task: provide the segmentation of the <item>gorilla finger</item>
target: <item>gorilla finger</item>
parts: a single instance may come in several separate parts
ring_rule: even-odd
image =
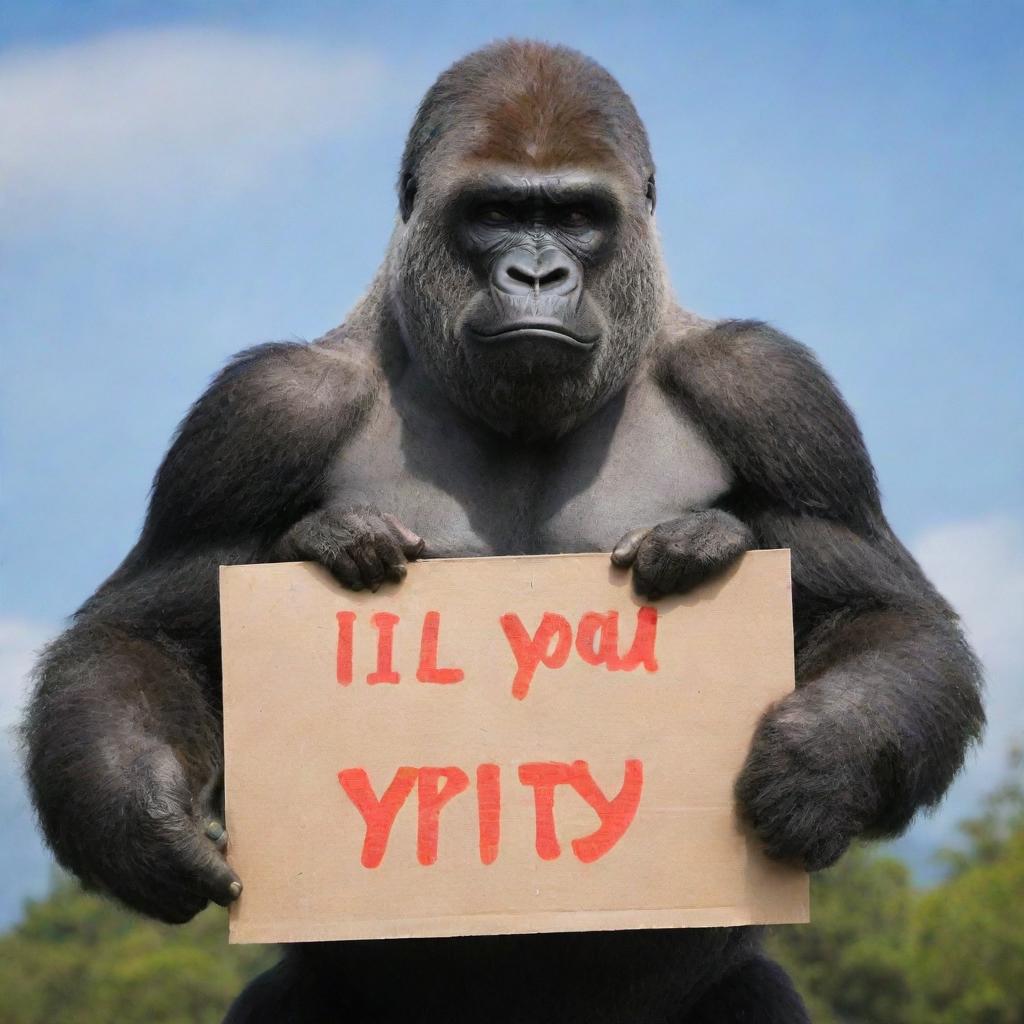
[[[375,542],[375,550],[384,569],[386,578],[394,582],[399,582],[405,578],[407,571],[405,557],[398,543],[389,531],[376,535]]]
[[[657,600],[670,594],[678,593],[680,589],[674,579],[668,579],[660,573],[648,573],[641,570],[638,566],[634,566],[633,573],[633,587],[636,594],[648,600]]]
[[[361,576],[362,582],[372,590],[376,591],[385,577],[385,571],[378,555],[372,538],[368,537],[359,541],[350,549],[349,553],[358,567]]]
[[[383,513],[382,518],[397,541],[405,558],[409,560],[414,560],[422,554],[425,548],[425,543],[424,539],[405,526],[397,517],[389,513]]]
[[[188,879],[187,885],[193,892],[222,906],[226,906],[238,898],[242,890],[241,881],[209,838],[197,830],[192,830],[187,838],[177,844],[175,852],[178,870]]]
[[[649,535],[641,545],[633,564],[633,579],[634,587],[638,593],[653,598],[678,591],[685,566],[658,538]]]
[[[626,533],[615,546],[611,554],[612,563],[617,567],[624,568],[633,564],[641,544],[650,532],[650,528],[639,528]]]
[[[364,586],[363,578],[359,568],[349,553],[344,548],[337,548],[325,562],[326,566],[339,583],[351,590],[361,590]]]
[[[681,594],[689,592],[705,582],[718,571],[720,567],[716,565],[708,567],[704,566],[697,566],[692,563],[680,570],[676,578],[672,593]]]

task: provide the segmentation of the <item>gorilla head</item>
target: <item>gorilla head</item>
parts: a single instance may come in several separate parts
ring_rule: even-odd
[[[465,411],[506,435],[538,437],[561,434],[592,413],[629,378],[659,327],[665,300],[664,276],[654,225],[654,173],[646,132],[628,96],[602,67],[572,50],[530,42],[494,44],[461,60],[441,76],[422,101],[407,141],[399,183],[401,216],[388,258],[388,284],[405,343],[435,381]]]

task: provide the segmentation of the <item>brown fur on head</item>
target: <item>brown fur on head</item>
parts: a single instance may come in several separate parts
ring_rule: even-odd
[[[443,141],[458,148],[463,159],[503,163],[538,170],[577,167],[624,175],[643,188],[655,172],[646,131],[632,103],[617,81],[595,61],[569,48],[530,41],[512,40],[490,45],[464,57],[442,74],[424,97],[410,131],[403,156],[400,187],[417,176]]]
[[[600,109],[598,97],[588,90],[580,88],[563,74],[564,55],[532,42],[511,46],[505,51],[515,85],[494,91],[482,90],[480,112],[483,136],[471,156],[484,161],[512,163],[543,170],[565,167],[620,169],[621,162],[612,140],[603,128],[608,115]]]
[[[410,353],[461,408],[505,434],[543,436],[564,432],[590,414],[625,384],[661,323],[665,296],[661,258],[653,223],[653,167],[646,132],[628,96],[602,67],[575,51],[534,42],[515,41],[491,45],[464,58],[442,74],[421,103],[406,143],[399,185],[402,218],[389,251],[388,276],[392,301]],[[460,316],[490,288],[489,282],[460,255],[452,218],[461,196],[476,181],[497,172],[516,177],[584,175],[612,192],[618,212],[611,255],[585,267],[585,297],[603,326],[602,340],[591,359],[557,368],[510,356],[489,354],[485,362],[458,339]]]

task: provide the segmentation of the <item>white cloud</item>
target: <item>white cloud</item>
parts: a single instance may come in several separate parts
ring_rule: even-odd
[[[982,745],[970,756],[965,770],[936,814],[916,824],[908,840],[922,848],[950,840],[955,822],[976,812],[980,799],[1000,782],[1005,772],[1010,743],[1024,739],[1024,535],[1024,523],[1008,517],[989,517],[938,526],[922,534],[912,548],[929,578],[958,611],[971,644],[984,664],[986,686],[985,701],[988,725]]]
[[[365,54],[340,52],[288,40],[213,29],[177,28],[114,33],[61,47],[11,53],[0,58],[0,218],[32,219],[69,203],[102,204],[115,216],[125,208],[173,196],[244,188],[261,181],[281,158],[348,131],[379,104],[384,79],[382,63]]]

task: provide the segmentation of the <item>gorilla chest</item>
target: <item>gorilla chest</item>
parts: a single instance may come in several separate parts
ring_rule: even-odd
[[[439,557],[497,554],[608,551],[627,530],[668,520],[687,508],[709,506],[730,488],[730,473],[694,423],[671,406],[653,382],[636,385],[571,434],[554,444],[524,446],[503,440],[448,413],[392,405],[377,409],[357,438],[351,439],[334,464],[330,481],[331,497],[346,503],[369,504],[396,515],[426,540],[429,554]]]

